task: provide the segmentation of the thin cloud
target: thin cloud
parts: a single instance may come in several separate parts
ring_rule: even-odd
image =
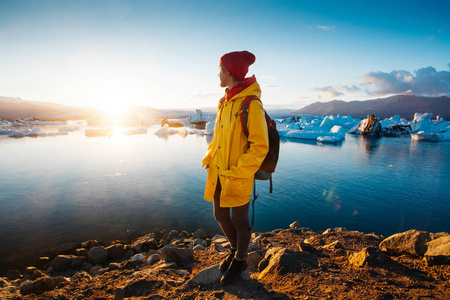
[[[408,71],[402,70],[395,70],[389,73],[379,72],[370,72],[360,77],[359,81],[369,95],[382,95],[408,93],[423,96],[439,96],[443,95],[450,96],[450,71],[436,71],[436,69],[430,66],[431,67],[422,68],[418,70],[414,74]]]
[[[444,28],[439,28],[441,29],[437,30],[436,34],[430,36],[427,38],[431,40],[434,39],[448,29],[446,27],[442,27]]]
[[[328,98],[332,98],[343,95],[344,94],[340,92],[335,89],[331,86],[326,86],[328,87],[314,88],[313,91],[317,92],[322,96]]]
[[[330,31],[335,29],[336,27],[335,25],[331,26],[321,25],[316,26],[320,29],[324,30],[325,31]]]
[[[360,87],[356,85],[348,86],[350,85],[341,85],[343,86],[339,86],[338,89],[343,91],[345,93],[355,93],[361,91],[361,87]]]
[[[261,79],[274,80],[275,80],[275,77],[270,75],[271,76],[262,76],[258,77]]]

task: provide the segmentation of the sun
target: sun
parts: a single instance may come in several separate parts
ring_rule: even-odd
[[[100,108],[105,115],[106,118],[111,119],[124,119],[130,111],[130,109],[127,105],[120,103],[109,103],[111,104],[101,105]]]

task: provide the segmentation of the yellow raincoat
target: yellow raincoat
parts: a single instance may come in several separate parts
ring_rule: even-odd
[[[249,95],[254,95],[260,98],[261,92],[259,84],[255,82],[227,101],[223,101],[219,106],[216,118],[213,139],[202,162],[202,167],[209,165],[207,172],[207,179],[204,198],[209,201],[213,201],[218,178],[219,178],[221,186],[220,207],[232,207],[241,206],[249,202],[252,194],[254,179],[254,175],[259,168],[265,157],[269,149],[267,127],[264,110],[260,101],[255,100],[251,101],[249,108],[247,125],[249,133],[248,138],[242,130],[240,114],[242,101]]]

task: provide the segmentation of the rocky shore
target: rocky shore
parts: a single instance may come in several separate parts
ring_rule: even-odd
[[[53,256],[40,258],[40,263],[22,270],[11,270],[0,278],[0,299],[175,299],[450,299],[450,235],[446,233],[432,233],[414,230],[396,234],[387,238],[374,234],[366,234],[341,228],[329,229],[323,232],[315,232],[307,228],[301,228],[296,221],[287,229],[279,229],[264,233],[253,233],[248,256],[249,269],[242,274],[242,280],[228,286],[219,285],[220,274],[218,263],[226,256],[229,245],[223,236],[208,237],[202,228],[191,234],[184,231],[156,232],[140,237],[128,244],[120,241],[106,243],[96,240],[62,245],[53,251]]]

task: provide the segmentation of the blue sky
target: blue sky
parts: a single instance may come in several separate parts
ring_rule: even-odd
[[[401,93],[431,96],[450,95],[450,1],[383,1],[172,1],[168,0],[148,1],[0,1],[0,96],[17,97],[28,100],[52,102],[80,106],[107,106],[118,109],[125,104],[142,105],[157,108],[184,108],[215,107],[223,92],[218,83],[218,59],[225,53],[237,50],[253,51],[257,58],[248,75],[255,74],[262,87],[262,99],[266,106],[300,108],[317,101],[374,99]]]

